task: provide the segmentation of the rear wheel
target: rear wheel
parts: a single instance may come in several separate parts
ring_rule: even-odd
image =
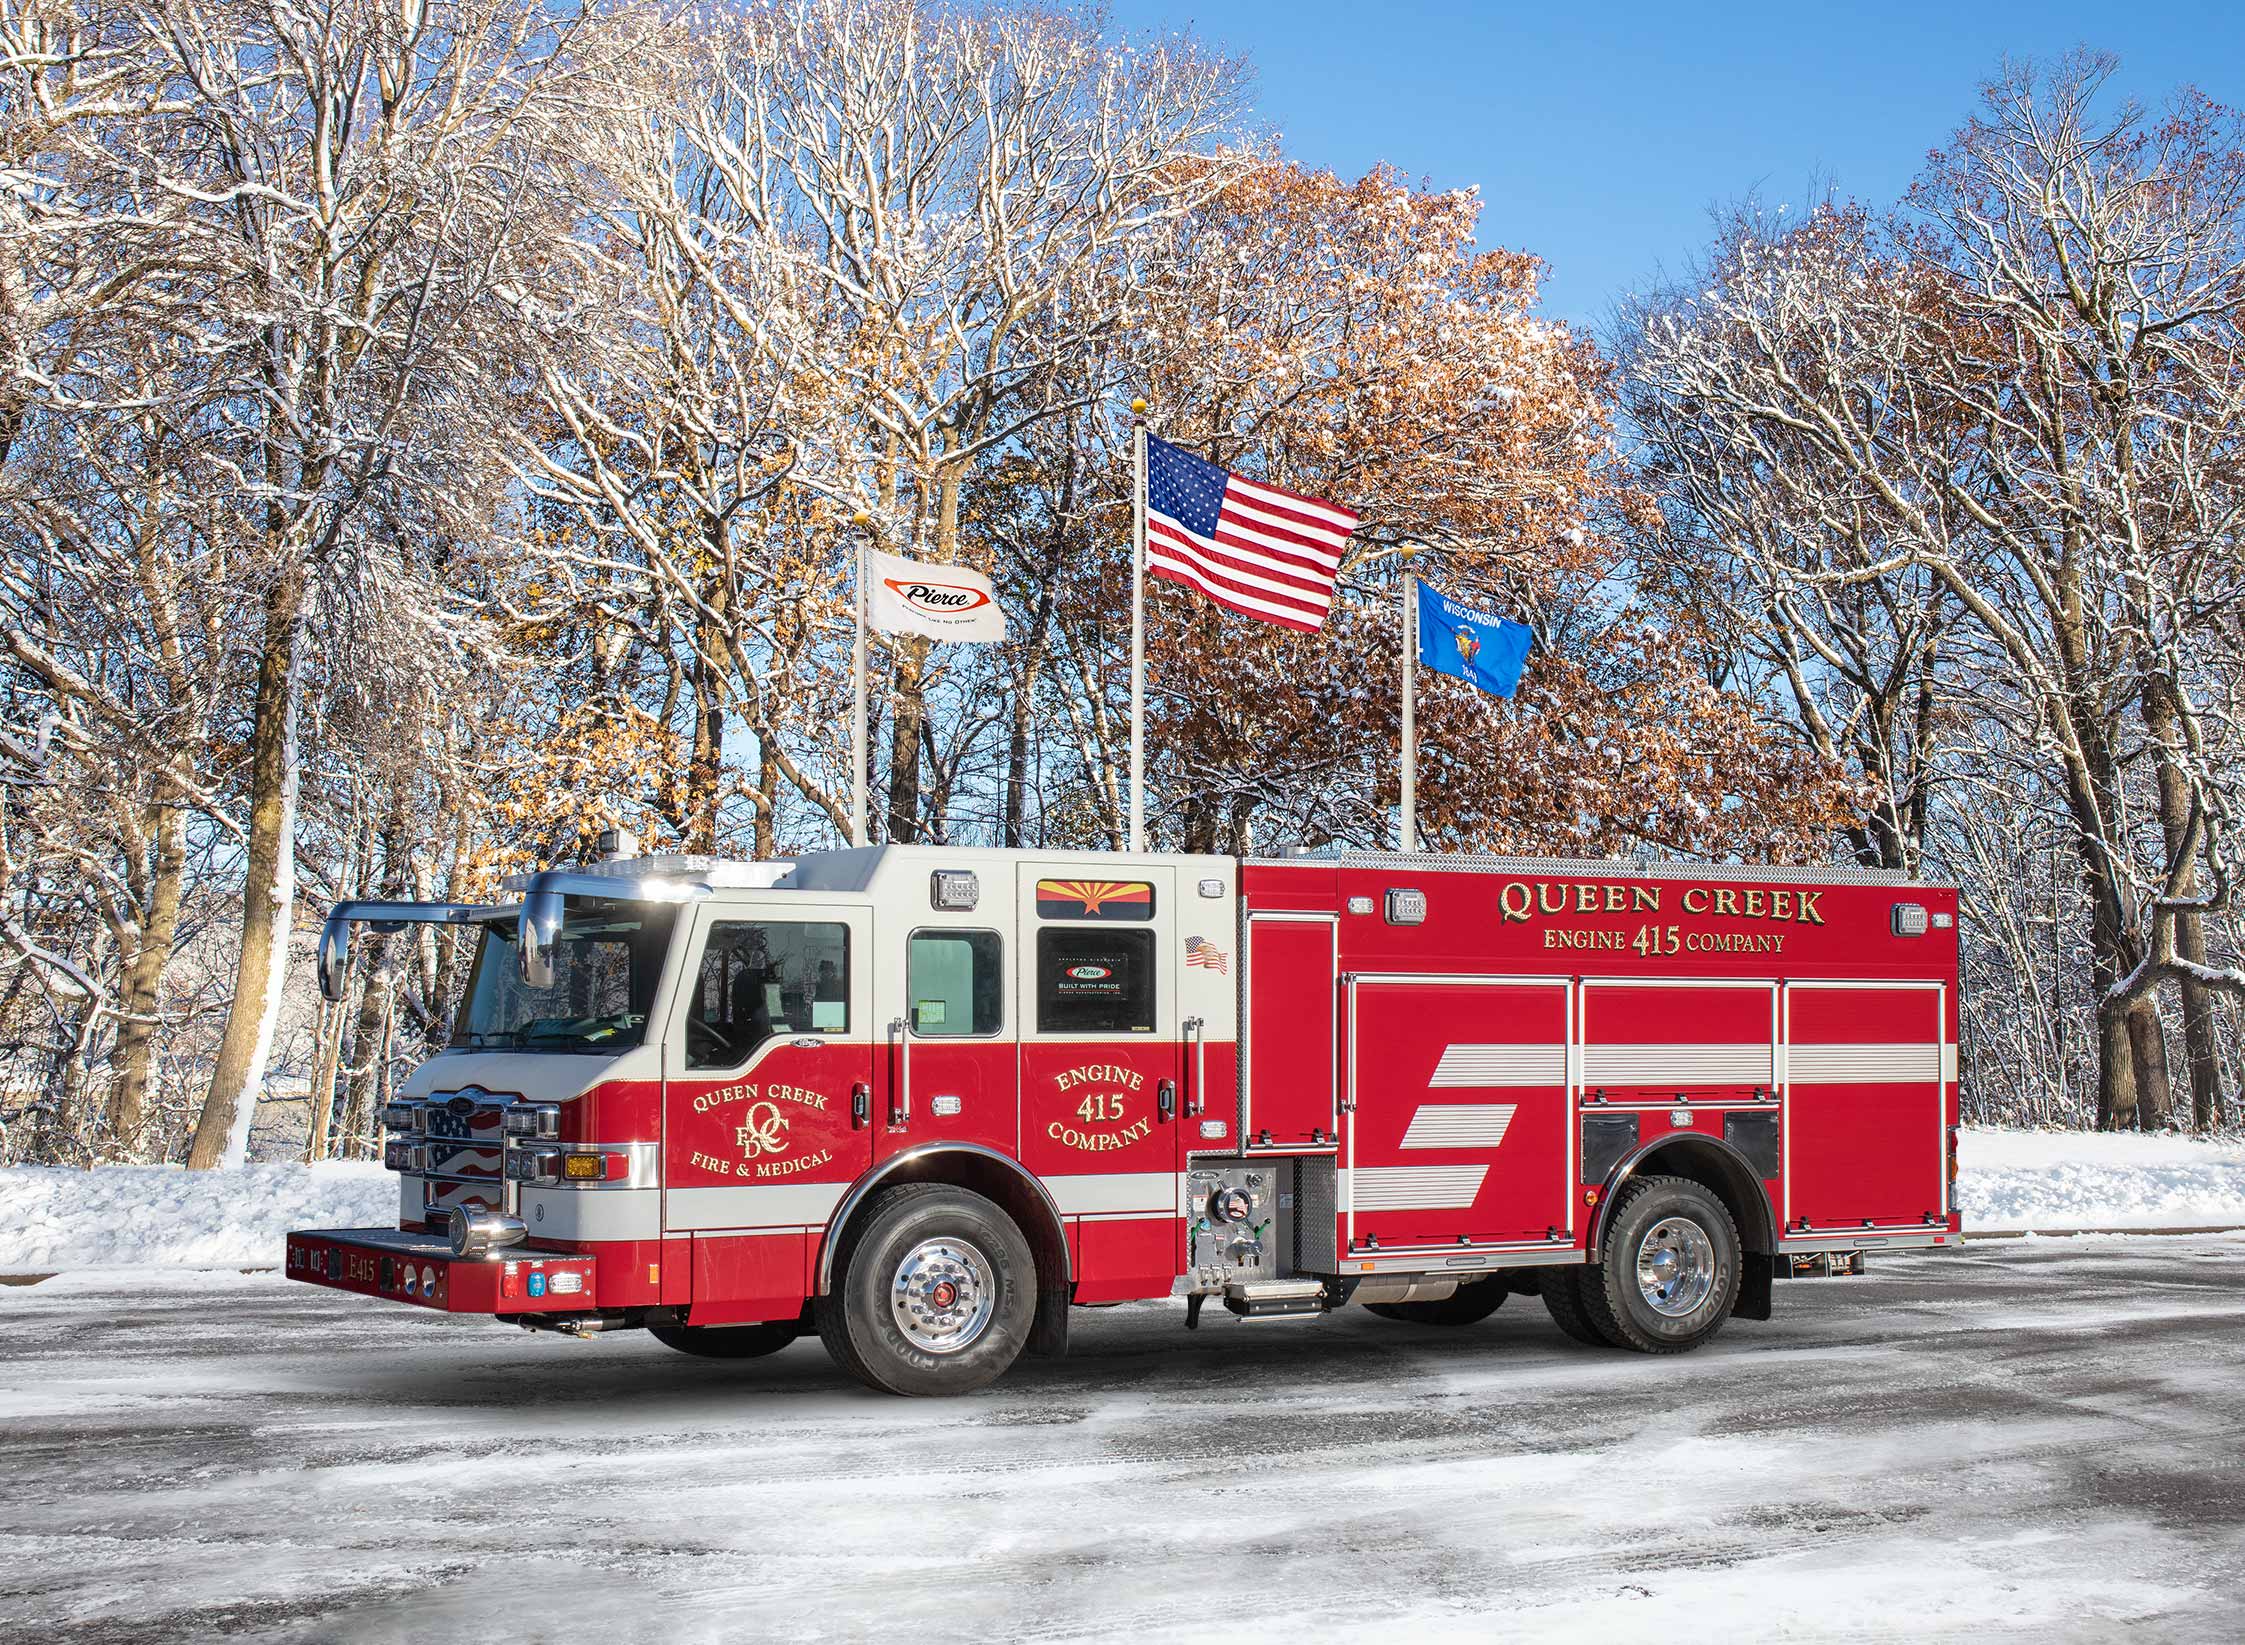
[[[1583,1298],[1586,1280],[1595,1273],[1581,1264],[1541,1269],[1538,1287],[1553,1320],[1567,1337],[1586,1346],[1607,1347],[1616,1345],[1601,1333],[1586,1309]]]
[[[732,1360],[762,1358],[785,1348],[802,1334],[801,1327],[793,1321],[737,1326],[648,1326],[649,1333],[655,1340],[672,1349],[698,1357]]]
[[[1448,1298],[1414,1302],[1367,1304],[1366,1311],[1379,1317],[1407,1323],[1448,1326],[1470,1325],[1487,1319],[1502,1305],[1506,1294],[1500,1283],[1492,1280],[1461,1286]]]
[[[876,1389],[904,1395],[954,1395],[983,1387],[1008,1369],[1024,1348],[1034,1318],[1037,1280],[1033,1254],[1018,1228],[997,1205],[980,1195],[947,1185],[914,1184],[883,1191],[845,1239],[832,1292],[818,1300],[815,1311],[820,1336],[838,1364]]]
[[[1585,1281],[1581,1300],[1590,1322],[1614,1344],[1646,1354],[1686,1352],[1711,1338],[1731,1314],[1741,1279],[1741,1245],[1734,1221],[1719,1199],[1699,1183],[1676,1177],[1650,1177],[1630,1183],[1609,1213],[1601,1245],[1602,1264]]]

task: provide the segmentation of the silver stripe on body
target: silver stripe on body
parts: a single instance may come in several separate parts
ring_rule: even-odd
[[[1558,1086],[1566,1082],[1566,1046],[1558,1043],[1533,1044],[1454,1044],[1446,1046],[1429,1083],[1434,1088],[1536,1086]]]
[[[581,1189],[543,1189],[524,1187],[519,1214],[534,1238],[592,1241],[603,1240],[653,1240],[662,1237],[662,1197],[660,1188],[618,1188],[596,1191]]]
[[[1517,1104],[1423,1104],[1418,1107],[1399,1145],[1403,1149],[1442,1149],[1495,1148],[1502,1143],[1517,1110]]]
[[[1806,1044],[1797,1042],[1788,1047],[1788,1078],[1792,1085],[1900,1083],[1931,1083],[1943,1078],[1943,1047],[1933,1043],[1856,1043]]]
[[[1583,1046],[1583,1082],[1590,1085],[1772,1084],[1774,1079],[1772,1047],[1766,1044],[1661,1044],[1621,1045],[1593,1043]]]
[[[669,1232],[810,1225],[823,1226],[850,1185],[833,1181],[749,1186],[715,1186],[667,1190],[663,1227]]]
[[[1130,1213],[1152,1216],[1177,1216],[1179,1174],[1165,1171],[1046,1175],[1040,1179],[1062,1215],[1106,1215]]]
[[[1487,1164],[1459,1166],[1358,1167],[1343,1174],[1345,1203],[1356,1212],[1468,1208],[1475,1202],[1488,1170]]]

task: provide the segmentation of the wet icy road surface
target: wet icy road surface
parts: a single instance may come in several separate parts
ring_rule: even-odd
[[[57,1641],[590,1639],[594,1641],[1355,1637],[1604,1640],[2237,1639],[2245,1549],[2245,1238],[1982,1243],[1957,1254],[1879,1257],[1868,1278],[1781,1284],[1775,1322],[1731,1325],[1711,1348],[1675,1361],[1591,1352],[1565,1342],[1531,1298],[1463,1331],[1408,1327],[1362,1315],[1245,1324],[1217,1314],[1193,1337],[1168,1305],[1079,1312],[1069,1360],[1028,1363],[980,1397],[901,1402],[847,1384],[814,1341],[739,1367],[688,1360],[635,1333],[585,1344],[316,1290],[269,1275],[71,1276],[0,1293],[0,1638]]]

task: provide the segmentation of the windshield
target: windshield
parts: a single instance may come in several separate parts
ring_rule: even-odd
[[[452,1043],[457,1049],[613,1053],[641,1045],[664,958],[677,918],[677,905],[570,897],[552,949],[553,985],[544,989],[525,986],[518,971],[516,927],[511,923],[486,926],[468,986],[466,1001]]]

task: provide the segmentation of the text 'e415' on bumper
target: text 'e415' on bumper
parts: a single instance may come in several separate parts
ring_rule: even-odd
[[[289,1233],[284,1272],[291,1279],[454,1313],[507,1314],[539,1312],[578,1313],[595,1308],[595,1257],[529,1252],[516,1248],[477,1261],[455,1258],[446,1240],[389,1229],[335,1229]]]

